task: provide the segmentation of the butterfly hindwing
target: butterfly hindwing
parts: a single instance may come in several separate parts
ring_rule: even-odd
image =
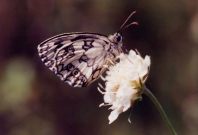
[[[51,38],[41,43],[38,47],[39,57],[40,55],[41,59],[48,68],[52,71],[62,80],[72,86],[77,87],[81,87],[86,86],[92,82],[99,77],[99,75],[105,70],[103,65],[107,64],[107,51],[110,47],[110,42],[107,37],[102,35],[91,33],[75,33],[67,34],[68,33],[60,35]]]

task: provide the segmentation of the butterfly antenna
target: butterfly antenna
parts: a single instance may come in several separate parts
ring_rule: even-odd
[[[122,30],[127,28],[133,25],[138,25],[138,22],[133,22],[127,25],[123,28],[122,29]]]
[[[132,25],[138,25],[138,23],[137,22],[133,22],[127,25],[126,24],[129,20],[136,12],[137,11],[133,11],[127,18],[121,26],[119,30],[119,32],[122,31],[122,30],[127,28],[131,26]]]

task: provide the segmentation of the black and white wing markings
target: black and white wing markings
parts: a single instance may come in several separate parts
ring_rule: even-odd
[[[106,58],[110,56],[108,56],[108,52],[107,51],[111,47],[109,39],[105,36],[97,34],[89,33],[73,33],[69,34],[64,34],[53,37],[41,43],[38,47],[39,57],[40,55],[41,59],[48,68],[52,71],[62,80],[66,82],[70,85],[76,87],[81,87],[86,86],[92,82],[99,77],[99,76],[104,70],[103,65],[107,64]]]
[[[106,65],[108,65],[110,61],[114,61],[119,54],[123,52],[122,49],[122,36],[121,34],[123,30],[133,25],[137,25],[139,23],[135,22],[128,23],[130,18],[135,14],[134,10],[127,18],[116,33],[108,36],[109,37],[95,33],[66,33],[59,35],[53,37],[46,40],[38,45],[38,52],[41,59],[46,66],[52,71],[62,80],[75,87],[81,87],[86,86],[98,78],[105,70]]]

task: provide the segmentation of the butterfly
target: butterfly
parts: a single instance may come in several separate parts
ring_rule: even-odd
[[[131,17],[135,12],[134,10],[128,17],[117,32],[111,35],[107,36],[101,34],[95,33],[80,32],[74,33],[64,33],[50,38],[44,41],[38,45],[37,50],[42,62],[53,72],[63,81],[74,87],[84,87],[90,84],[98,78],[105,71],[107,66],[113,61],[115,61],[118,55],[123,52],[122,46],[123,42],[121,33],[123,29],[127,28],[132,25],[138,22],[133,22],[127,25],[126,24]]]

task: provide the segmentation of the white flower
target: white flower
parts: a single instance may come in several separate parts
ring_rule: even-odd
[[[107,74],[105,78],[102,79],[106,81],[105,86],[105,88],[103,88],[100,83],[99,86],[105,90],[104,93],[98,86],[98,90],[103,94],[104,94],[104,102],[100,106],[110,105],[110,110],[112,110],[108,118],[109,120],[109,124],[110,124],[116,120],[120,113],[124,112],[129,109],[134,102],[135,101],[141,98],[142,90],[142,88],[147,78],[150,66],[150,58],[151,57],[147,56],[143,58],[136,52],[132,50],[130,50],[129,54],[122,54],[118,57],[120,61],[112,66],[109,67],[109,71],[107,71]]]

